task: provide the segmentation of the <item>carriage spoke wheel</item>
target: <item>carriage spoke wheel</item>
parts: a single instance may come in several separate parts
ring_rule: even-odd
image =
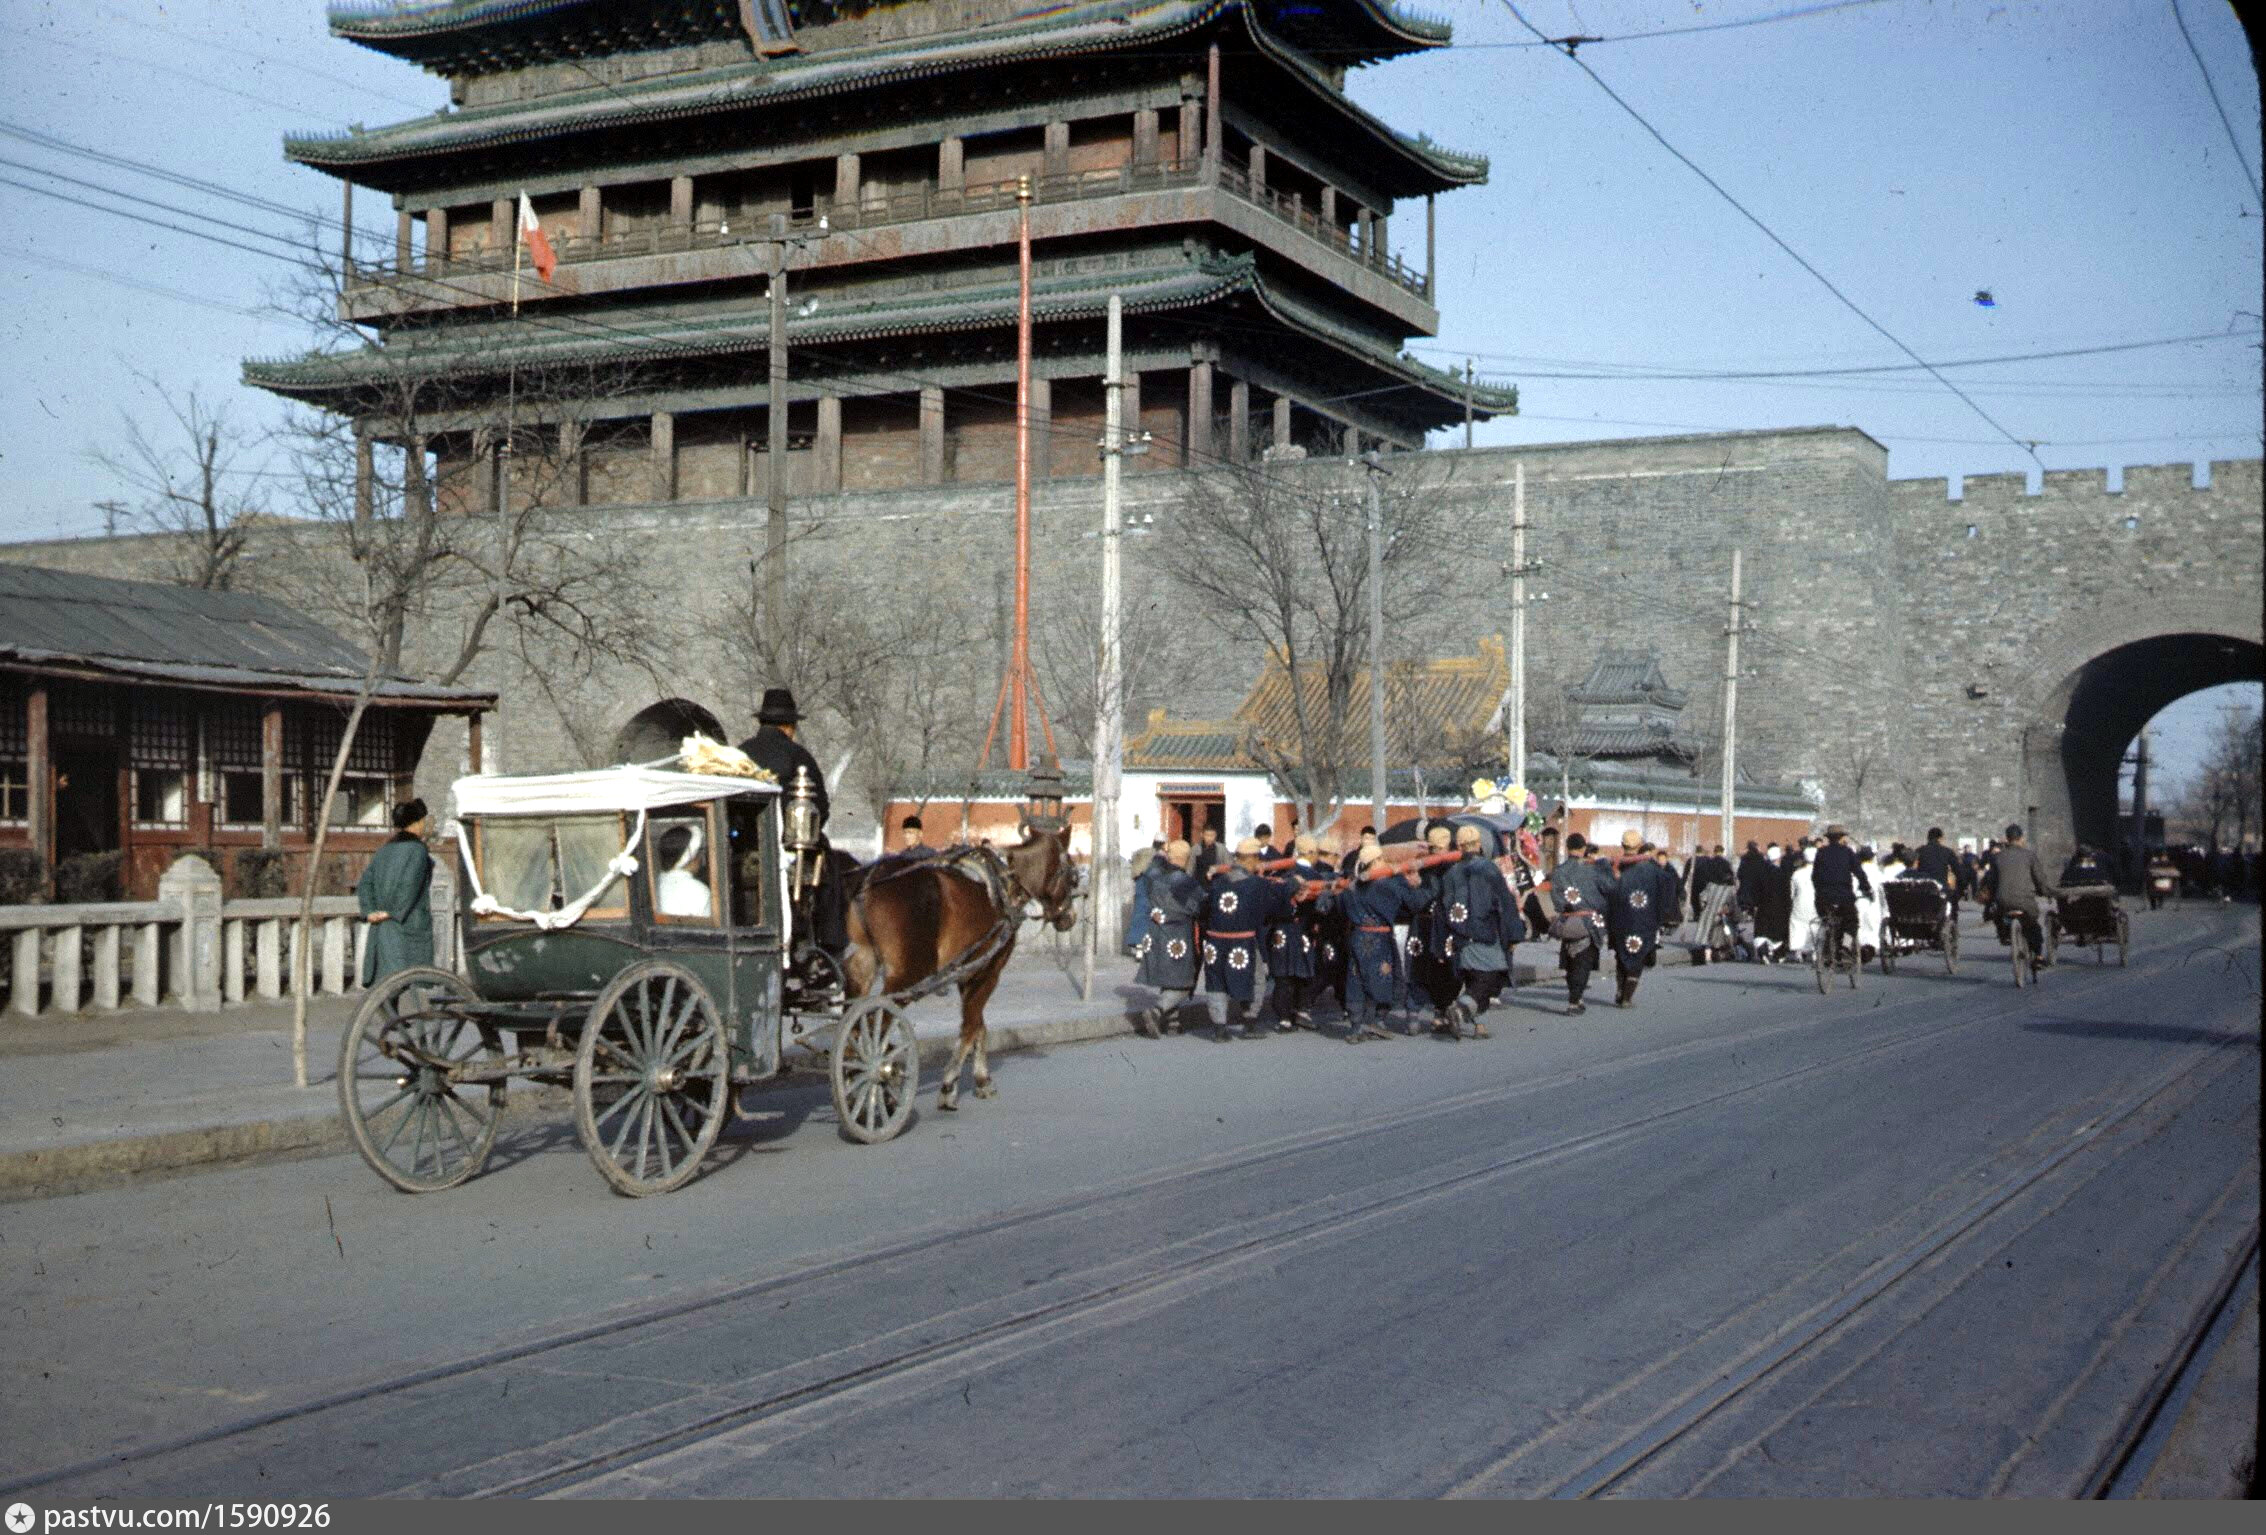
[[[583,1026],[573,1078],[577,1133],[606,1181],[624,1195],[641,1196],[673,1191],[696,1176],[724,1121],[730,1088],[729,1047],[720,1012],[705,987],[690,971],[664,960],[647,960],[623,970],[598,998]]]
[[[461,1084],[454,1077],[466,1067],[499,1065],[504,1055],[498,1032],[465,1017],[463,1009],[478,1002],[462,978],[434,967],[417,967],[387,976],[365,999],[342,1041],[337,1076],[342,1115],[355,1147],[378,1175],[406,1193],[432,1192],[458,1185],[481,1170],[496,1140],[504,1096],[504,1083]]]
[[[914,1030],[902,1012],[885,1000],[876,999],[857,1005],[841,1025],[829,1065],[833,1102],[843,1134],[859,1143],[874,1144],[897,1136],[909,1122],[918,1085],[919,1055]]]
[[[1946,919],[1941,930],[1941,945],[1943,950],[1947,974],[1956,975],[1959,944],[1958,929],[1955,919]]]

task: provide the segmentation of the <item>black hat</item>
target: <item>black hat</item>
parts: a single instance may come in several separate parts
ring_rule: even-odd
[[[396,805],[392,812],[392,824],[396,830],[405,830],[428,817],[428,808],[422,798],[413,798]]]
[[[917,816],[907,816],[902,823],[902,829],[925,829],[921,818]]]
[[[759,724],[793,724],[802,719],[790,688],[781,686],[767,688],[756,716]]]

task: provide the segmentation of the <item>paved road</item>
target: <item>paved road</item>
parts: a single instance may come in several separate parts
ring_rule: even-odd
[[[2130,969],[2071,960],[2023,993],[1979,929],[1956,979],[1924,961],[1821,999],[1804,972],[1737,966],[1655,973],[1634,1009],[1562,1018],[1543,987],[1522,991],[1487,1043],[1115,1040],[998,1060],[1000,1099],[922,1115],[900,1141],[862,1149],[835,1136],[822,1092],[787,1098],[679,1194],[636,1202],[608,1194],[561,1118],[520,1121],[483,1177],[441,1196],[395,1195],[347,1155],[242,1168],[0,1208],[0,1481],[38,1501],[198,1492],[277,1497],[500,1492],[617,1495],[1527,1495],[2078,1494],[2094,1479],[2258,1233],[2258,915],[2245,907],[2141,915]]]

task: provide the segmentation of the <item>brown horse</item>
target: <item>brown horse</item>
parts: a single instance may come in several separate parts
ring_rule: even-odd
[[[938,1108],[955,1111],[962,1068],[972,1054],[976,1097],[996,1096],[988,1071],[984,1009],[1012,952],[1022,920],[1034,915],[1065,932],[1075,925],[1076,870],[1068,852],[1068,829],[1037,830],[1025,825],[1023,842],[1003,849],[953,849],[914,863],[886,859],[859,871],[850,891],[847,991],[852,1000],[878,992],[902,993],[966,960],[974,963],[958,980],[963,1025],[940,1090]]]

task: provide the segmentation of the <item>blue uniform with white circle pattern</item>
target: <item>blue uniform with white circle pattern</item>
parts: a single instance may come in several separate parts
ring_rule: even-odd
[[[1206,990],[1246,1004],[1254,1000],[1263,939],[1271,925],[1294,915],[1291,900],[1279,884],[1235,868],[1213,879],[1207,901],[1202,942]]]
[[[1199,973],[1195,919],[1204,911],[1204,890],[1193,875],[1160,862],[1150,874],[1144,931],[1134,950],[1139,965],[1138,978],[1142,984],[1163,991],[1193,992]]]

